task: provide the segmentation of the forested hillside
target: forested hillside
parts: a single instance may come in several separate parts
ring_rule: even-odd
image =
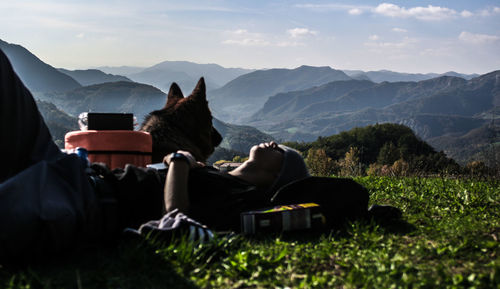
[[[60,110],[52,103],[39,100],[40,101],[36,101],[39,110],[45,121],[54,141],[60,148],[64,148],[64,137],[66,133],[70,131],[79,130],[78,122],[76,117],[72,117]]]
[[[143,116],[155,109],[163,107],[166,101],[166,94],[154,87],[148,85],[132,82],[121,81],[119,82],[112,82],[82,87],[74,90],[62,93],[46,93],[39,96],[42,100],[52,102],[64,111],[74,116],[78,116],[82,112],[116,112],[133,113],[137,118],[138,122],[142,122]]]
[[[446,171],[451,172],[456,171],[460,168],[454,161],[441,152],[437,152],[428,144],[417,137],[411,129],[403,125],[393,124],[377,124],[360,128],[356,128],[326,137],[320,137],[315,141],[307,143],[291,142],[285,143],[299,150],[311,161],[319,162],[330,166],[331,174],[342,167],[342,162],[351,161],[358,171],[358,174],[364,174],[369,167],[393,166],[397,162],[404,162],[408,170],[415,172],[425,172],[430,173]],[[328,159],[332,161],[329,165]]]

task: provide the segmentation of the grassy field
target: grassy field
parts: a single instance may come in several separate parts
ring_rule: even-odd
[[[442,178],[399,178],[363,177],[355,179],[370,189],[370,204],[388,204],[400,208],[404,214],[404,222],[393,224],[378,224],[371,222],[357,222],[348,225],[345,230],[325,233],[304,233],[246,238],[238,235],[219,238],[210,244],[196,245],[185,242],[163,245],[150,241],[123,241],[118,247],[78,253],[65,260],[54,260],[50,263],[17,270],[0,268],[0,288],[249,288],[500,288],[500,248],[499,244],[500,222],[500,182]]]

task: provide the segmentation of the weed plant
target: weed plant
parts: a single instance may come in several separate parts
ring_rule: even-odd
[[[372,221],[360,221],[348,224],[341,230],[329,232],[299,232],[287,234],[246,237],[238,235],[220,236],[209,244],[195,244],[180,240],[166,244],[151,238],[144,240],[125,240],[113,248],[102,248],[79,252],[66,259],[51,260],[49,264],[42,264],[20,269],[0,268],[0,288],[385,288],[500,288],[500,248],[498,239],[500,230],[500,189],[498,180],[480,181],[471,179],[431,178],[410,177],[406,178],[372,177],[360,177],[355,179],[370,190],[370,204],[388,204],[399,208],[403,211],[404,221],[389,223],[376,223]]]

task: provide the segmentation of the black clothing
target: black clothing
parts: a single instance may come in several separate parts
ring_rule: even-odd
[[[188,214],[189,216],[215,230],[231,230],[238,231],[240,226],[240,212],[261,208],[270,205],[270,199],[271,195],[251,184],[211,167],[207,166],[190,170],[188,180],[188,195],[190,206]],[[116,211],[119,218],[115,227],[119,231],[127,227],[137,228],[142,224],[150,220],[159,219],[165,212],[163,197],[166,171],[161,171],[128,165],[123,169],[115,169],[111,171],[101,164],[93,164],[94,176],[101,175],[104,182],[96,189],[100,199],[111,197],[112,200],[116,200]],[[111,205],[105,211],[113,210]]]
[[[120,234],[122,230],[128,227],[133,228],[137,228],[147,221],[160,218],[165,212],[163,197],[163,190],[165,178],[164,174],[159,174],[156,170],[128,165],[123,169],[119,169],[109,170],[104,164],[92,163],[90,173],[93,185],[104,212],[104,220],[109,228],[109,233],[108,238],[113,238]]]
[[[0,50],[0,150],[3,154],[0,169],[0,261],[6,259],[14,259],[21,262],[41,254],[51,254],[63,251],[76,246],[81,242],[88,242],[100,229],[99,217],[100,213],[98,202],[85,174],[84,167],[80,159],[75,155],[69,155],[62,153],[52,140],[51,136],[31,94],[21,82],[4,53]]]
[[[2,153],[2,164],[0,167],[0,183],[13,176],[29,166],[34,164],[42,160],[54,160],[61,157],[61,152],[53,142],[50,134],[38,110],[35,102],[31,94],[26,88],[14,72],[10,63],[5,54],[0,49],[0,130],[1,134],[0,149]]]
[[[246,211],[258,209],[270,205],[270,200],[271,196],[266,191],[259,188],[227,173],[221,172],[211,167],[204,167],[191,170],[188,182],[188,190],[190,207],[187,215],[215,230],[229,230],[240,231],[240,213]]]

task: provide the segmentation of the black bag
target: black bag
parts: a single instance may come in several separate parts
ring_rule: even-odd
[[[353,220],[367,217],[369,195],[367,189],[353,180],[346,178],[312,177],[307,177],[288,184],[279,189],[271,199],[272,203],[279,204],[316,203],[321,206],[321,210],[325,217],[327,226],[331,228],[340,226],[349,220]]]

